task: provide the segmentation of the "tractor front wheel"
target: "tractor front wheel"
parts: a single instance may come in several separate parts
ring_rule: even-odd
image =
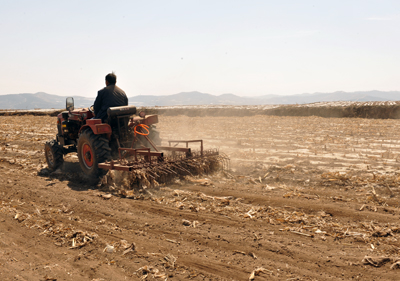
[[[62,146],[61,146],[54,140],[50,141],[45,143],[45,156],[49,169],[53,171],[55,170],[63,164],[63,151]]]
[[[111,157],[111,150],[108,139],[101,135],[96,135],[90,130],[84,130],[80,135],[78,141],[78,148],[77,148],[79,163],[81,168],[84,173],[91,178],[95,178],[105,174],[108,171],[98,168],[98,164],[110,159]]]

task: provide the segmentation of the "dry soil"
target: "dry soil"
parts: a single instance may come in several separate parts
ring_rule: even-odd
[[[257,116],[245,117],[210,117],[160,116],[158,126],[162,139],[204,139],[206,148],[218,148],[230,158],[230,168],[215,174],[177,179],[170,184],[131,190],[128,196],[118,195],[119,186],[106,189],[84,179],[80,173],[76,155],[68,155],[62,168],[50,174],[46,167],[43,149],[44,143],[56,135],[56,117],[27,115],[23,116],[0,116],[0,280],[250,280],[361,280],[397,280],[399,275],[400,225],[399,195],[400,120]]]

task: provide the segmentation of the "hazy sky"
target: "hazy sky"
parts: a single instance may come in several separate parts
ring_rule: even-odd
[[[198,91],[216,95],[231,93],[242,96],[254,96],[270,94],[284,95],[320,92],[372,90],[400,90],[400,1],[339,0],[296,0],[230,1],[220,0],[180,0],[104,1],[98,0],[38,1],[0,0],[0,54],[1,58],[0,77],[1,81],[0,94],[46,92],[50,94],[95,97],[98,90],[104,87],[104,76],[114,70],[118,77],[117,83],[129,96],[140,95],[163,95],[189,91]]]

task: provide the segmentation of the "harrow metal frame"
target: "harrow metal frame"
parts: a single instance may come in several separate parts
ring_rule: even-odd
[[[156,168],[166,169],[170,172],[176,173],[166,166],[170,165],[178,169],[182,169],[188,172],[188,171],[179,165],[183,163],[190,165],[186,160],[194,160],[194,159],[212,156],[219,156],[219,152],[218,149],[203,150],[203,140],[168,140],[169,146],[156,146],[151,143],[153,147],[156,151],[153,151],[149,148],[118,148],[119,160],[113,160],[98,164],[98,167],[102,169],[112,170],[129,171],[144,169]],[[200,143],[200,151],[193,151],[189,147],[189,143]],[[159,150],[172,151],[172,157],[164,158],[164,153]],[[180,143],[184,143],[187,147],[176,147]],[[176,152],[183,152],[185,155],[177,155]],[[134,156],[131,160],[126,159],[127,156]],[[227,156],[221,156],[224,161]],[[176,143],[174,147],[171,145]],[[138,156],[144,156],[139,158]],[[155,160],[151,158],[157,158]]]

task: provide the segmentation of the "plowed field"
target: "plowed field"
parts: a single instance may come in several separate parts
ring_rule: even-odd
[[[56,117],[26,115],[22,116],[0,116],[0,280],[271,280],[397,280],[400,273],[400,212],[399,208],[400,124],[398,120],[258,116],[246,117],[212,117],[160,116],[158,126],[162,139],[204,139],[206,148],[217,148],[231,158],[229,169],[215,174],[183,178],[155,188],[135,189],[126,197],[118,195],[118,186],[109,189],[99,188],[96,183],[85,181],[80,173],[76,155],[68,155],[62,168],[52,173],[47,170],[43,151],[44,143],[56,135]]]

